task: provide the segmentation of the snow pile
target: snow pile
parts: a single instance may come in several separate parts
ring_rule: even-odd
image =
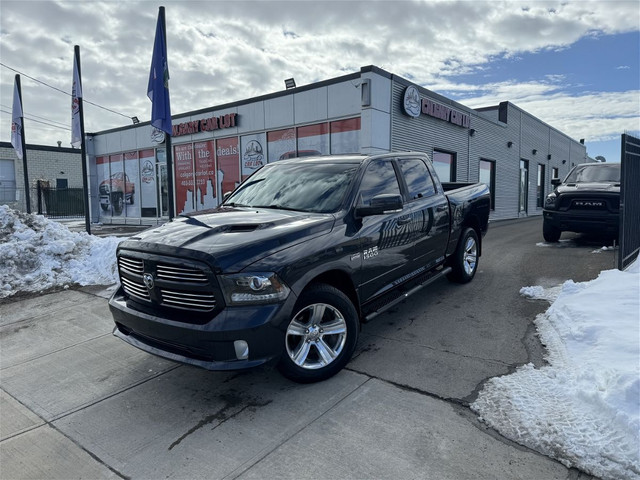
[[[56,287],[65,287],[71,284],[86,285],[110,285],[117,282],[117,271],[115,261],[115,250],[121,239],[115,237],[101,238],[82,233],[71,232],[63,225],[39,215],[25,214],[12,209],[5,205],[0,205],[0,299],[8,297],[18,292],[37,292]]]
[[[483,421],[509,438],[559,460],[568,467],[575,466],[591,474],[606,479],[640,479],[640,265],[638,260],[624,272],[616,270],[603,271],[597,279],[583,283],[565,282],[551,307],[535,321],[542,343],[548,348],[547,365],[537,370],[532,364],[522,366],[514,374],[490,379],[471,407]],[[552,299],[554,295],[539,287],[525,287],[520,294],[533,298]]]

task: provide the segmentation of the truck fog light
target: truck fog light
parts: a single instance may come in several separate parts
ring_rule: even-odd
[[[248,359],[249,353],[249,349],[248,344],[246,341],[242,340],[236,340],[238,341],[234,341],[234,347],[236,356],[238,360],[244,360]]]

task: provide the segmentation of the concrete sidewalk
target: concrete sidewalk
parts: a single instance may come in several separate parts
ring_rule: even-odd
[[[330,380],[309,386],[291,383],[272,370],[262,369],[241,373],[214,373],[169,362],[137,350],[111,336],[112,322],[104,289],[93,287],[28,298],[0,305],[0,479],[44,478],[49,479],[96,478],[209,478],[316,478],[533,479],[577,479],[581,474],[537,453],[509,442],[484,427],[465,406],[415,390],[349,368]]]

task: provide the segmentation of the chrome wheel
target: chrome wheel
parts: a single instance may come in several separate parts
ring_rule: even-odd
[[[292,362],[304,369],[314,370],[325,367],[333,362],[343,350],[347,336],[347,325],[344,317],[338,309],[326,303],[315,303],[305,307],[294,316],[287,329],[286,336],[286,347],[287,353]]]
[[[476,268],[477,262],[477,244],[475,238],[469,235],[465,243],[463,258],[463,266],[466,274],[471,275]]]
[[[452,268],[448,276],[450,280],[459,283],[469,283],[474,277],[478,268],[478,264],[481,251],[481,246],[478,235],[474,229],[470,228],[466,228],[462,233],[455,252],[448,260],[448,265]]]

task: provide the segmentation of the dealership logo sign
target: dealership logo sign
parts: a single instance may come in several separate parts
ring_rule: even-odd
[[[445,121],[466,128],[470,128],[470,116],[466,114],[441,104],[425,98],[421,99],[417,87],[412,85],[406,88],[404,93],[403,102],[404,113],[413,118],[417,118],[422,114]]]
[[[421,110],[421,106],[419,92],[415,86],[408,86],[405,91],[403,101],[403,105],[405,113],[411,117],[415,118],[419,117]]]
[[[222,129],[229,128],[237,126],[238,115],[235,112],[220,116],[216,116],[178,124],[172,126],[172,136],[175,137],[185,135],[190,135],[202,132],[212,131]]]
[[[151,137],[151,141],[154,143],[159,144],[164,143],[165,139],[165,132],[162,130],[154,127],[152,130]]]

